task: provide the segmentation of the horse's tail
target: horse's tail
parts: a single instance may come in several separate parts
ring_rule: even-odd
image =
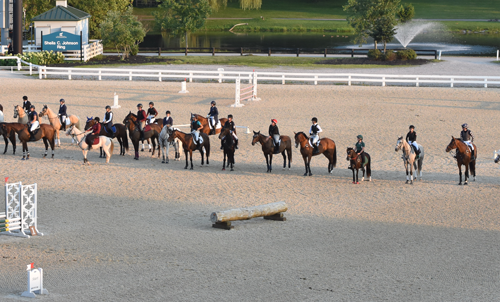
[[[366,166],[367,177],[371,177],[371,159],[370,155],[366,154],[364,155],[368,158],[368,162]]]
[[[207,159],[209,158],[210,154],[210,140],[207,134],[206,137],[206,143],[208,148],[206,148],[206,153]]]
[[[332,161],[333,168],[335,168],[337,163],[337,147],[335,143],[334,144],[333,156]]]
[[[124,134],[122,136],[123,147],[124,147],[126,152],[130,151],[129,150],[128,136],[124,127]]]
[[[110,158],[113,153],[114,148],[114,144],[112,139],[110,139],[111,143],[110,150],[109,154],[110,152]]]

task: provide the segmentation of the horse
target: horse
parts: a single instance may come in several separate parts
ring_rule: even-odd
[[[0,123],[0,135],[4,136],[5,148],[3,155],[7,152],[8,146],[8,141],[10,140],[12,144],[13,148],[13,155],[15,155],[16,147],[16,139],[15,134],[26,126],[25,124],[17,123]]]
[[[499,163],[500,161],[500,150],[496,150],[495,152],[494,150],[494,161],[495,163]]]
[[[364,181],[365,173],[365,166],[366,168],[366,175],[369,179],[370,182],[371,180],[371,158],[369,154],[365,152],[363,153],[365,158],[365,162],[363,164],[361,161],[362,156],[357,154],[354,149],[349,147],[348,149],[347,147],[347,156],[346,160],[350,160],[350,163],[353,174],[353,184],[359,184],[358,176],[360,168],[363,172],[363,176],[361,180],[362,181]],[[356,174],[355,172],[356,169]]]
[[[202,116],[198,114],[191,113],[191,120],[193,116],[196,116],[197,120],[200,122],[203,127],[200,132],[208,135],[212,135],[211,132],[211,130],[208,122],[208,118]],[[228,119],[226,118],[221,118],[219,120],[221,127],[223,126]],[[216,134],[220,133],[222,128],[217,128],[217,124],[215,127],[216,128],[214,134]]]
[[[193,170],[192,154],[196,149],[196,145],[193,141],[193,135],[182,132],[176,129],[174,129],[168,138],[168,142],[172,142],[177,138],[182,142],[182,146],[185,154],[186,160],[186,165],[184,169],[188,169],[188,159],[187,155],[189,151],[191,166],[190,170]],[[204,166],[204,153],[206,153],[207,165],[209,165],[210,147],[210,140],[208,135],[204,133],[200,133],[201,138],[202,136],[203,142],[201,148],[199,149],[201,156],[201,165]]]
[[[159,138],[159,142],[163,152],[162,160],[162,164],[163,163],[169,164],[169,159],[168,157],[170,144],[174,145],[175,151],[175,156],[174,160],[179,161],[180,161],[180,146],[178,138],[171,143],[168,140],[173,130],[177,130],[179,129],[171,128],[170,125],[165,125],[160,133]]]
[[[403,160],[406,171],[406,184],[413,184],[413,179],[414,177],[413,172],[415,172],[415,180],[418,180],[418,176],[420,173],[420,180],[422,180],[422,168],[424,157],[424,148],[418,143],[418,147],[420,151],[420,155],[418,160],[416,160],[416,156],[415,151],[411,147],[407,141],[402,136],[398,138],[397,143],[395,147],[396,152],[402,149],[403,155]]]
[[[222,142],[224,154],[222,171],[225,171],[226,163],[226,156],[227,158],[227,166],[228,168],[230,164],[232,166],[231,167],[230,171],[234,171],[233,166],[235,163],[234,159],[235,149],[235,143],[230,129],[225,128],[221,132],[218,138],[222,140]]]
[[[125,125],[117,123],[118,124],[113,124],[116,130],[114,136],[117,140],[120,145],[120,155],[125,157],[125,153],[128,152],[129,148],[127,132]],[[95,125],[96,121],[93,117],[87,117],[86,123],[84,129],[85,130],[89,129]],[[101,123],[101,130],[98,136],[104,136],[112,138],[113,134],[108,132],[105,128],[105,124]],[[102,148],[100,150],[100,158],[106,157]]]
[[[254,135],[253,134],[252,145],[254,145],[258,142],[261,144],[264,155],[266,159],[267,168],[267,172],[270,173],[272,172],[272,160],[274,152],[274,146],[272,138],[264,135],[259,132],[253,131]],[[291,169],[292,155],[292,150],[291,141],[290,137],[286,136],[280,136],[281,141],[280,145],[279,150],[283,157],[284,161],[283,165],[283,169],[287,168],[286,167],[286,155],[288,156],[288,168]],[[287,152],[285,156],[285,151]]]
[[[302,155],[304,161],[306,172],[305,170],[304,176],[312,176],[310,165],[311,159],[312,157],[317,155],[322,154],[329,160],[328,167],[328,172],[333,174],[333,170],[336,166],[337,158],[337,154],[336,145],[334,141],[328,138],[323,138],[319,140],[318,153],[313,155],[313,147],[310,145],[308,136],[303,132],[294,133],[295,135],[295,144],[297,149],[300,144],[300,151]]]
[[[14,105],[14,115],[13,117],[18,119],[18,123],[20,123],[24,125],[28,124],[29,120],[28,121],[28,116],[21,106],[17,105]]]
[[[4,121],[4,117],[3,108],[0,104],[0,123],[3,123]]]
[[[450,152],[451,150],[456,149],[456,154],[454,157],[456,158],[459,171],[460,181],[458,185],[462,185],[462,170],[461,166],[464,165],[465,167],[465,178],[464,185],[468,185],[469,173],[469,168],[475,182],[476,178],[476,173],[475,168],[476,160],[472,160],[471,156],[471,152],[468,146],[460,139],[454,138],[453,135],[450,142],[446,148],[446,152]],[[473,143],[476,159],[478,153],[477,147]]]
[[[135,155],[134,159],[137,160],[139,159],[139,152],[138,150],[139,146],[139,142],[141,139],[140,135],[139,126],[137,123],[137,116],[129,111],[129,114],[124,118],[123,123],[129,131],[129,136],[134,146]],[[150,126],[151,130],[144,133],[144,139],[148,139],[151,138],[153,146],[152,156],[154,156],[156,148],[156,143],[158,140],[158,158],[160,158],[159,139],[159,135],[162,129],[156,124],[152,124],[148,126]]]
[[[48,124],[40,124],[40,128],[38,130],[35,135],[35,141],[42,139],[45,145],[45,152],[43,158],[47,156],[48,147],[49,143],[52,150],[52,158],[54,158],[55,135],[55,131],[54,127]],[[23,146],[23,156],[22,160],[28,160],[30,155],[28,148],[27,143],[34,140],[30,140],[30,134],[28,130],[28,126],[24,126],[23,128],[17,131],[18,137],[21,142]]]
[[[66,135],[71,135],[73,139],[76,137],[77,145],[81,148],[84,157],[83,164],[88,163],[86,164],[90,165],[87,158],[88,149],[88,145],[86,142],[86,137],[89,133],[82,132],[74,126],[72,126],[66,131]],[[99,143],[91,146],[91,149],[94,149],[98,147],[103,150],[106,155],[106,163],[109,163],[111,157],[113,153],[114,148],[114,144],[111,138],[104,136],[98,136]],[[82,136],[81,140],[78,136]]]
[[[155,121],[151,124],[155,124],[158,125],[163,131],[163,120],[161,119],[155,119]],[[149,149],[149,152],[152,152],[152,149],[151,144],[149,139],[145,140],[147,141]],[[145,151],[144,150],[144,141],[141,141],[142,145],[141,152]],[[146,125],[149,125],[148,120],[146,121]]]
[[[49,120],[50,125],[52,125],[56,131],[57,138],[55,140],[56,145],[60,148],[60,131],[62,127],[59,116],[50,109],[47,105],[43,105],[42,111],[38,114],[40,118],[47,116]],[[70,121],[69,127],[75,126],[79,129],[81,129],[79,116],[73,115],[68,115],[66,119],[66,121]],[[72,144],[75,143],[75,142],[72,137]]]

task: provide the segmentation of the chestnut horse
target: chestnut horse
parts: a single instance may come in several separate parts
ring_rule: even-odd
[[[132,142],[134,147],[135,155],[134,159],[139,160],[139,143],[141,140],[139,128],[137,121],[137,116],[129,111],[129,114],[124,118],[123,122],[126,128],[128,128],[130,138]],[[151,138],[153,146],[152,156],[154,156],[156,148],[156,142],[158,142],[158,159],[161,155],[159,140],[159,135],[162,130],[159,125],[155,124],[150,124],[151,130],[144,133],[144,139],[147,139]]]
[[[42,118],[43,116],[47,116],[49,120],[50,125],[52,125],[56,131],[56,137],[55,142],[58,147],[60,147],[60,131],[62,127],[59,116],[50,109],[47,105],[43,105],[42,111],[39,114],[39,118]],[[68,115],[66,119],[66,121],[70,120],[70,124],[69,127],[74,126],[80,130],[81,130],[80,121],[79,117],[75,115]],[[72,138],[72,143],[74,143],[73,139]]]
[[[174,129],[168,138],[168,142],[173,142],[177,138],[182,142],[182,146],[185,154],[186,160],[186,165],[184,169],[188,169],[188,161],[187,154],[189,151],[191,167],[190,169],[193,170],[192,152],[196,150],[197,145],[193,142],[193,138],[192,134],[188,134],[180,131],[176,129]],[[207,161],[207,165],[209,165],[210,147],[210,140],[207,134],[203,133],[200,133],[201,138],[202,136],[203,142],[201,147],[199,150],[202,158],[201,165],[204,165],[204,153],[206,152]]]
[[[416,153],[407,141],[401,135],[397,141],[395,148],[396,152],[402,149],[403,157],[402,157],[406,171],[406,184],[413,184],[414,174],[415,171],[415,180],[418,180],[418,174],[420,174],[420,180],[422,180],[422,169],[424,157],[424,149],[419,143],[418,145],[419,151],[420,149],[420,154],[418,159],[416,159]]]
[[[125,153],[128,152],[129,148],[127,133],[127,130],[124,124],[117,123],[112,125],[116,128],[116,133],[114,133],[114,136],[117,140],[120,145],[120,155],[125,157]],[[101,130],[98,136],[105,136],[111,138],[113,137],[113,133],[109,133],[105,128],[105,124],[101,123]],[[87,116],[87,120],[85,125],[84,130],[87,130],[94,126],[96,121],[93,117],[88,118]],[[100,151],[100,158],[106,157],[101,146]]]
[[[365,158],[365,162],[361,162],[362,156],[357,154],[354,149],[349,147],[348,149],[347,147],[347,160],[350,160],[350,163],[353,174],[353,184],[359,184],[358,178],[359,170],[360,168],[363,172],[363,176],[361,180],[362,181],[364,181],[365,171],[365,166],[366,168],[366,174],[369,179],[370,182],[371,180],[371,158],[369,154],[365,152],[363,152]],[[355,172],[356,169],[356,174]]]
[[[196,116],[197,120],[200,122],[203,127],[200,132],[211,136],[210,131],[211,130],[208,122],[208,118],[202,116],[198,114],[195,114],[191,113],[191,120],[193,116]],[[221,128],[216,128],[215,130],[215,134],[217,134],[221,132],[221,130],[227,120],[227,118],[223,118],[219,119],[221,127]]]
[[[8,141],[10,140],[12,144],[13,148],[13,153],[15,156],[16,146],[16,139],[15,134],[26,126],[25,124],[17,123],[0,123],[0,135],[4,136],[5,148],[3,155],[7,152],[8,146]]]
[[[309,142],[309,137],[303,132],[299,132],[295,134],[295,141],[296,149],[300,144],[300,151],[303,157],[304,162],[306,171],[305,170],[304,176],[312,176],[310,165],[311,159],[312,157],[317,155],[322,154],[329,160],[328,167],[328,172],[333,174],[333,170],[336,166],[337,158],[337,154],[336,145],[334,141],[328,138],[322,138],[319,140],[318,153],[313,155],[313,148]]]
[[[29,122],[28,117],[28,116],[22,107],[18,105],[14,105],[14,115],[13,117],[18,119],[18,123],[24,124],[25,125]]]
[[[456,149],[456,154],[455,158],[456,158],[459,171],[460,180],[459,185],[462,185],[462,170],[461,166],[464,165],[465,167],[465,178],[464,185],[468,185],[469,173],[469,168],[475,182],[476,178],[476,172],[475,168],[476,160],[471,160],[471,152],[468,146],[460,139],[454,138],[452,135],[452,138],[446,149],[446,152],[450,152],[451,150]],[[473,143],[476,159],[478,153],[477,148]]]
[[[40,124],[40,127],[35,135],[35,141],[42,139],[45,145],[45,152],[43,158],[47,156],[48,147],[49,143],[52,150],[52,158],[54,158],[55,135],[55,131],[54,127],[48,124]],[[30,155],[27,144],[30,140],[30,134],[28,130],[28,126],[26,126],[17,132],[19,140],[22,142],[23,148],[23,156],[22,160],[28,160]]]
[[[272,173],[272,160],[274,152],[274,147],[273,140],[270,136],[266,136],[258,132],[253,131],[254,135],[253,134],[252,145],[254,145],[258,142],[261,144],[264,155],[266,159],[267,168],[267,172]],[[292,146],[290,137],[282,135],[284,136],[280,136],[281,142],[279,148],[279,150],[282,155],[284,160],[283,169],[287,168],[286,167],[286,159],[285,150],[288,157],[288,168],[291,169],[292,153]]]
[[[220,133],[219,137],[222,141],[223,148],[224,154],[222,171],[225,171],[226,163],[226,156],[227,158],[227,166],[228,168],[231,164],[231,168],[230,171],[234,171],[233,166],[235,163],[234,159],[235,149],[235,145],[233,135],[231,134],[231,130],[227,128],[226,128]]]

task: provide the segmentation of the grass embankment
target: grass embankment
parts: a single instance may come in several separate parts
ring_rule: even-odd
[[[278,57],[256,56],[186,56],[146,57],[140,56],[132,57],[128,60],[123,62],[113,57],[103,56],[99,56],[86,63],[82,63],[71,61],[64,64],[77,67],[90,68],[105,68],[123,66],[146,65],[165,65],[169,64],[182,65],[186,64],[205,65],[234,66],[247,66],[264,68],[283,67],[306,68],[340,68],[347,69],[360,68],[364,69],[375,68],[381,68],[404,67],[413,66],[428,62],[424,61],[419,62],[415,61],[413,63],[407,62],[377,62],[370,61],[364,58],[340,58]],[[390,65],[392,64],[400,64],[398,65]],[[365,62],[369,64],[362,64]],[[350,64],[351,62],[356,64]]]

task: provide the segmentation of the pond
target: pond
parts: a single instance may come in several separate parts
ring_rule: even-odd
[[[251,47],[264,48],[288,48],[292,49],[301,48],[355,48],[359,46],[353,43],[352,36],[348,36],[344,34],[330,33],[240,33],[218,32],[212,32],[208,33],[199,33],[191,34],[188,38],[189,48],[222,48],[226,47],[237,48],[242,47],[246,48]],[[491,55],[496,54],[496,50],[500,48],[500,34],[452,34],[451,33],[424,33],[419,35],[410,43],[409,48],[418,49],[437,49],[449,54],[484,54]],[[185,43],[182,39],[166,35],[156,34],[146,35],[144,42],[140,44],[140,48],[144,49],[151,48],[180,48],[185,47]],[[398,41],[395,40],[388,44],[388,48],[402,48]],[[372,48],[374,43],[370,41],[362,48]]]

